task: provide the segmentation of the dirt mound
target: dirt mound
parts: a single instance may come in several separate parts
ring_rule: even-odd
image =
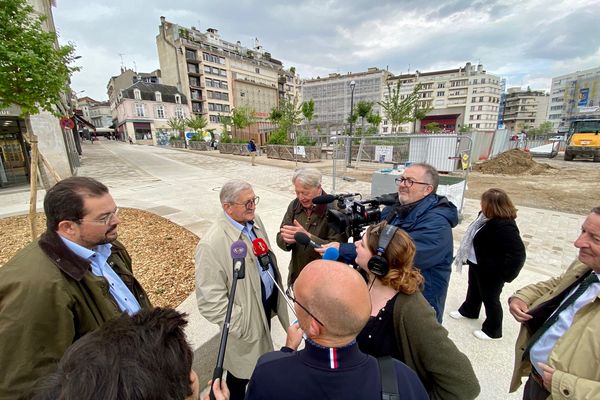
[[[513,149],[502,153],[492,159],[473,166],[473,170],[486,174],[526,175],[524,174],[537,175],[543,173],[554,168],[547,164],[534,161],[530,153],[519,149]]]

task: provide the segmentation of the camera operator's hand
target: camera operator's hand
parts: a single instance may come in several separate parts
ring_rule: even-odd
[[[298,323],[299,322],[295,322],[287,328],[287,334],[285,346],[292,349],[296,351],[302,341],[303,337],[303,332]]]
[[[280,230],[283,241],[288,244],[292,244],[296,243],[294,236],[297,232],[301,232],[305,234],[310,237],[310,235],[298,221],[294,220],[292,225],[283,225]]]
[[[323,255],[328,248],[335,248],[339,250],[340,244],[339,242],[329,242],[331,243],[323,244],[321,247],[313,249],[316,251],[316,252],[322,255]]]

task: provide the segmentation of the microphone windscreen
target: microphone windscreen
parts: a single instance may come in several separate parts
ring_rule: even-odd
[[[257,238],[252,241],[253,248],[253,252],[255,256],[261,256],[268,253],[269,251],[268,245],[266,243],[263,238]]]
[[[375,198],[376,201],[380,204],[385,206],[392,205],[398,203],[398,193],[391,193],[389,194],[384,194]]]
[[[312,203],[317,205],[322,204],[328,204],[336,200],[336,197],[332,195],[328,194],[327,195],[323,195],[317,196],[314,198],[313,197]]]
[[[294,238],[296,242],[301,244],[304,245],[309,245],[310,241],[310,240],[309,236],[302,232],[297,232],[294,234]]]
[[[339,250],[333,247],[331,247],[326,249],[322,257],[323,260],[331,260],[335,261],[338,259],[339,255]]]
[[[247,253],[247,246],[242,240],[238,240],[238,241],[233,242],[230,248],[230,252],[232,259],[243,259],[246,257]]]

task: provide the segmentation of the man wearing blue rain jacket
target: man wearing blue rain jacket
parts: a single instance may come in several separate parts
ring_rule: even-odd
[[[449,201],[446,197],[435,194],[439,183],[439,175],[436,169],[429,164],[417,163],[406,168],[402,176],[396,179],[398,186],[398,204],[386,207],[382,212],[382,219],[406,231],[415,243],[416,247],[415,265],[421,272],[425,279],[423,295],[436,311],[437,319],[441,324],[451,270],[451,266],[453,255],[453,247],[452,228],[458,224],[458,214],[456,206]],[[349,243],[340,244],[340,259],[348,263],[353,263],[356,256],[355,244]]]

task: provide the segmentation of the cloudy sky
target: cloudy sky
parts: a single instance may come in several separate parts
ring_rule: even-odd
[[[294,66],[302,78],[325,76],[330,73],[360,72],[370,67],[387,68],[393,73],[459,68],[467,62],[481,63],[488,72],[507,79],[509,87],[518,86],[549,90],[552,77],[576,71],[600,66],[600,0],[573,0],[559,1],[537,0],[409,0],[395,1],[373,0],[297,0],[292,2],[267,0],[213,1],[196,0],[146,1],[132,0],[58,0],[53,14],[61,43],[73,42],[82,58],[76,62],[83,69],[72,77],[72,88],[98,100],[107,100],[106,87],[109,77],[118,74],[122,64],[141,72],[149,72],[159,67],[155,40],[161,16],[174,23],[204,31],[208,28],[217,28],[223,39],[232,42],[240,41],[245,47],[253,47],[255,37],[262,46],[287,67]]]

